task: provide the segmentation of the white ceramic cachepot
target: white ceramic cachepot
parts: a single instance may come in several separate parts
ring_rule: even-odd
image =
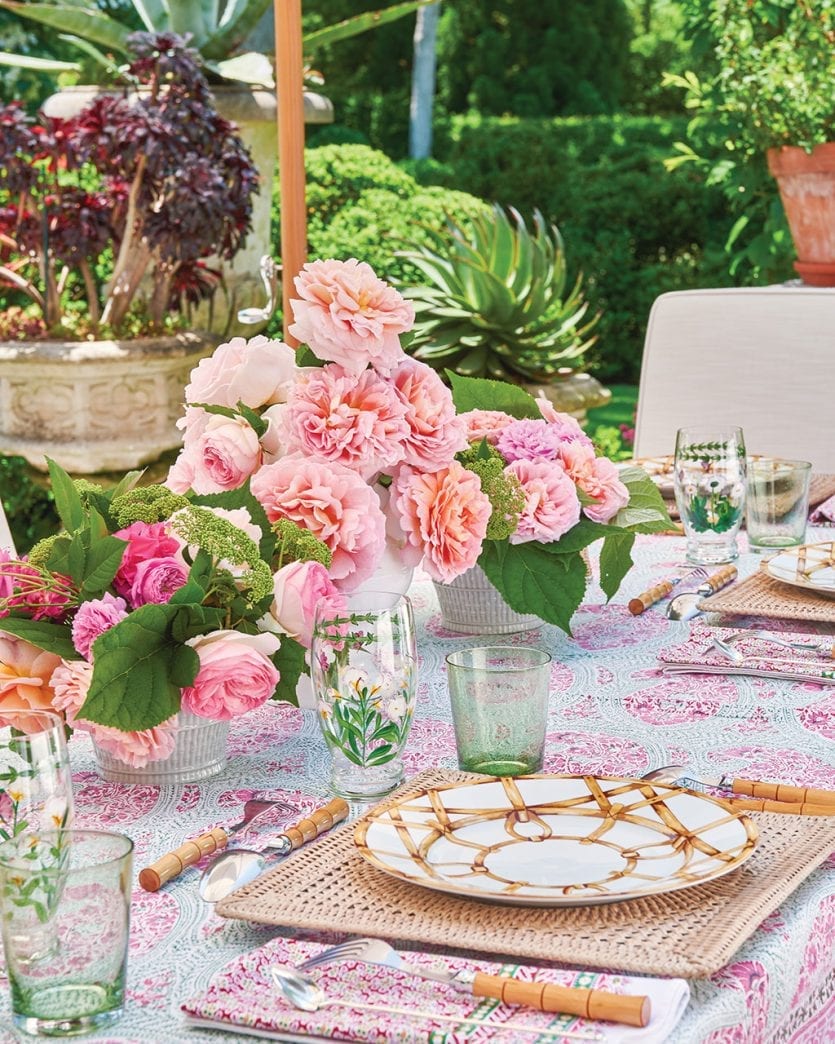
[[[507,605],[480,567],[474,566],[449,584],[434,583],[441,610],[443,626],[450,631],[466,634],[507,634],[533,629],[542,625],[543,621],[535,615],[517,613]]]
[[[151,785],[181,784],[206,779],[222,771],[226,765],[227,757],[226,749],[229,721],[213,721],[182,711],[178,715],[176,745],[172,755],[164,760],[151,762],[141,768],[135,768],[126,764],[93,743],[95,759],[103,777],[109,781],[124,783]]]

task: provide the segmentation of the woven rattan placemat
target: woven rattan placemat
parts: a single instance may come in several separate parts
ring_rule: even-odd
[[[713,882],[669,894],[604,905],[567,908],[518,907],[455,897],[398,881],[368,865],[353,847],[353,824],[345,825],[289,858],[282,865],[231,896],[216,908],[222,916],[291,928],[373,936],[491,954],[649,974],[704,978],[725,965],[747,937],[835,848],[835,819],[757,814],[760,840],[754,854],[737,870]],[[395,798],[432,786],[481,777],[441,769],[424,771],[395,793]]]
[[[810,483],[810,495],[809,500],[810,508],[814,508],[835,494],[835,475],[831,474],[813,474]]]
[[[835,600],[773,579],[762,570],[743,580],[734,584],[699,602],[699,608],[707,612],[827,623],[835,625]]]

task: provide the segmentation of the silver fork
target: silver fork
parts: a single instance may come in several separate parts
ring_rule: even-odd
[[[423,979],[442,983],[475,997],[490,997],[511,1004],[525,1005],[542,1011],[605,1019],[643,1027],[648,1024],[650,1016],[650,997],[639,995],[620,995],[541,982],[525,982],[506,976],[491,975],[464,969],[452,972],[444,968],[423,968],[406,962],[396,950],[383,940],[368,938],[359,938],[337,945],[310,958],[297,967],[303,973],[326,964],[348,960],[390,967]]]
[[[788,649],[817,651],[832,656],[834,649],[816,641],[792,641],[784,639],[771,632],[763,630],[739,631],[724,638],[713,637],[713,645],[736,664],[744,663],[745,657],[739,650],[732,648],[732,643],[744,638],[753,638],[768,641],[774,644]]]

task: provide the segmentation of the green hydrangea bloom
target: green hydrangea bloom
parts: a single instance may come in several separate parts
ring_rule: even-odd
[[[232,523],[205,507],[189,504],[170,518],[171,529],[189,545],[195,545],[206,551],[217,562],[224,561],[240,567],[248,566],[234,579],[245,590],[249,603],[257,603],[273,592],[273,577],[269,565],[261,559],[258,544]]]
[[[514,476],[505,473],[506,462],[498,451],[484,441],[481,445],[471,447],[458,455],[459,462],[479,477],[482,490],[490,500],[492,511],[486,533],[486,540],[505,540],[516,531],[525,502],[524,492],[518,479]]]
[[[190,505],[188,499],[159,484],[137,487],[122,494],[112,500],[111,511],[120,528],[125,528],[135,522],[140,521],[151,524],[169,519],[177,511]]]
[[[282,566],[294,561],[316,561],[329,568],[332,561],[332,553],[325,543],[308,530],[283,517],[272,524],[272,528],[276,535],[277,541],[275,555]]]

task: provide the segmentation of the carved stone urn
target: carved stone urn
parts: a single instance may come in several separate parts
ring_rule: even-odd
[[[215,348],[218,339],[205,333],[185,332],[172,336],[119,341],[112,340],[79,342],[48,341],[34,342],[0,342],[0,453],[23,456],[31,465],[45,471],[47,455],[73,474],[119,471],[143,465],[180,444],[181,437],[175,423],[183,411],[184,388],[194,366]]]

